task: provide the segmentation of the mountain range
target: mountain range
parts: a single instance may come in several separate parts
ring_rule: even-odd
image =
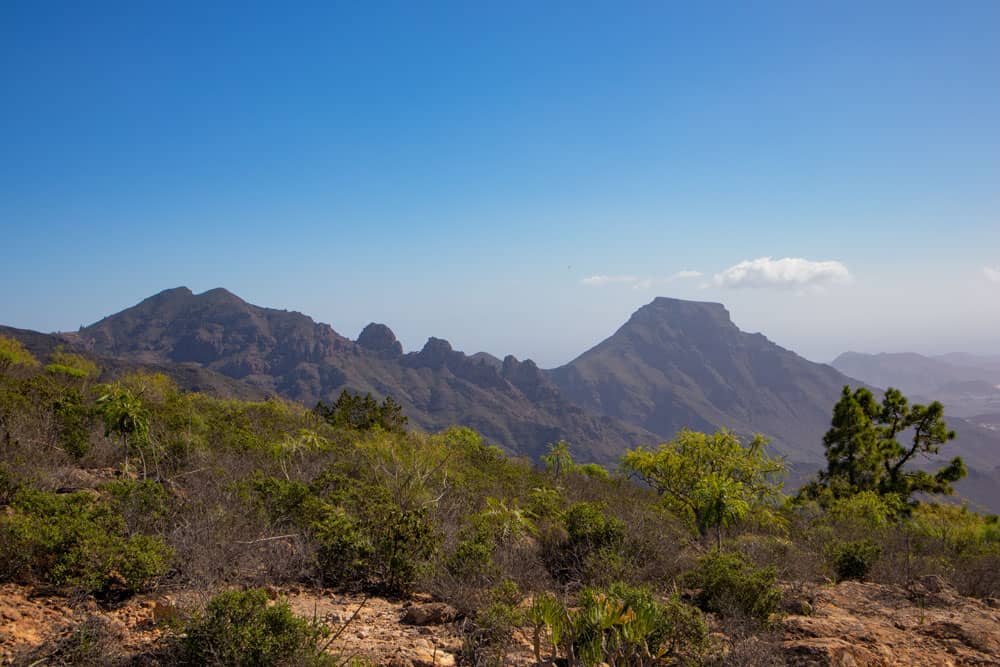
[[[1000,428],[1000,357],[980,356],[956,353],[936,356],[928,356],[912,353],[891,353],[867,354],[848,352],[837,357],[831,364],[843,373],[880,387],[895,387],[916,398],[941,400],[950,415],[967,418],[977,423]]]
[[[799,478],[813,472],[823,461],[822,437],[829,425],[832,408],[844,384],[886,386],[885,377],[862,373],[850,376],[833,366],[811,362],[758,334],[740,331],[723,305],[660,297],[636,311],[614,334],[562,367],[544,370],[530,360],[455,351],[447,340],[431,337],[419,351],[405,352],[388,325],[371,323],[353,340],[301,313],[252,305],[220,287],[197,295],[184,287],[169,289],[74,333],[48,334],[2,328],[42,355],[59,344],[88,352],[109,368],[149,366],[172,374],[184,387],[247,398],[280,395],[307,405],[334,400],[341,391],[368,392],[398,400],[413,425],[431,431],[458,423],[475,429],[513,454],[538,458],[552,441],[570,441],[576,458],[612,465],[626,448],[659,443],[685,427],[702,430],[726,427],[744,437],[759,432],[772,438],[772,447],[787,458]],[[948,454],[962,453],[974,471],[964,490],[972,499],[1000,508],[999,433],[957,419],[948,420],[961,435]],[[836,362],[844,366],[852,359],[845,355]]]

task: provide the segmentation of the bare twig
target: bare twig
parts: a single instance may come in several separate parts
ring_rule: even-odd
[[[286,534],[288,535],[283,535],[260,538],[254,540],[246,541],[236,541],[237,544],[250,545],[263,542],[284,539],[298,537],[301,535],[297,534]]]

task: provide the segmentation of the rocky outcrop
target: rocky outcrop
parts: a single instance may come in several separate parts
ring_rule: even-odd
[[[926,577],[908,588],[867,583],[847,582],[814,590],[807,606],[812,608],[811,615],[790,615],[782,621],[784,639],[782,644],[787,664],[799,667],[888,667],[899,665],[951,666],[1000,664],[1000,611],[984,602],[960,596],[938,577]]]
[[[393,359],[400,357],[403,353],[402,345],[397,339],[393,331],[387,325],[376,323],[371,323],[362,330],[357,340],[357,344],[382,358]]]

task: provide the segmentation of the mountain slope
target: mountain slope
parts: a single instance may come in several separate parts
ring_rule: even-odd
[[[700,429],[724,426],[744,435],[760,432],[774,438],[774,447],[797,462],[819,462],[822,458],[821,436],[829,424],[830,410],[844,384],[858,384],[829,366],[813,363],[771,342],[763,335],[740,332],[722,304],[685,301],[660,297],[637,311],[615,334],[563,367],[550,371],[554,383],[572,400],[589,409],[633,423],[666,438],[682,427]]]
[[[913,353],[891,353],[869,354],[847,352],[837,357],[831,364],[838,370],[876,386],[899,388],[906,394],[920,401],[939,400],[944,404],[949,414],[965,418],[977,415],[1000,415],[1000,370],[994,358],[957,354],[929,357]]]
[[[457,424],[473,427],[514,453],[538,456],[549,442],[567,438],[591,459],[611,463],[624,448],[653,439],[650,434],[609,417],[592,415],[566,400],[535,363],[508,357],[498,364],[488,355],[469,356],[454,350],[447,341],[431,337],[421,351],[406,354],[390,329],[383,324],[369,324],[355,342],[300,313],[255,306],[220,288],[196,295],[186,288],[175,288],[150,297],[139,304],[70,335],[77,345],[93,352],[145,363],[192,363],[252,385],[262,391],[278,393],[311,406],[318,400],[333,401],[342,389],[394,397],[414,424],[429,430]]]
[[[186,363],[156,362],[146,363],[104,355],[96,354],[91,351],[89,355],[97,362],[101,370],[100,381],[108,382],[125,372],[139,370],[164,373],[169,376],[182,388],[188,391],[200,392],[219,397],[243,400],[263,400],[273,394],[195,364]],[[70,350],[79,346],[79,338],[74,334],[50,334],[0,325],[0,335],[17,339],[41,362],[46,363],[50,354],[58,349]]]

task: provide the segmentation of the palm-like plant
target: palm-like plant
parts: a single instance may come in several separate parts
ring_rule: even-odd
[[[143,464],[143,476],[146,477],[146,466],[142,445],[148,441],[150,432],[148,411],[143,406],[140,395],[117,383],[108,387],[107,391],[98,398],[97,404],[105,424],[105,438],[114,434],[121,440],[124,451],[124,469],[127,476],[129,467],[129,450],[130,442],[136,446]]]

